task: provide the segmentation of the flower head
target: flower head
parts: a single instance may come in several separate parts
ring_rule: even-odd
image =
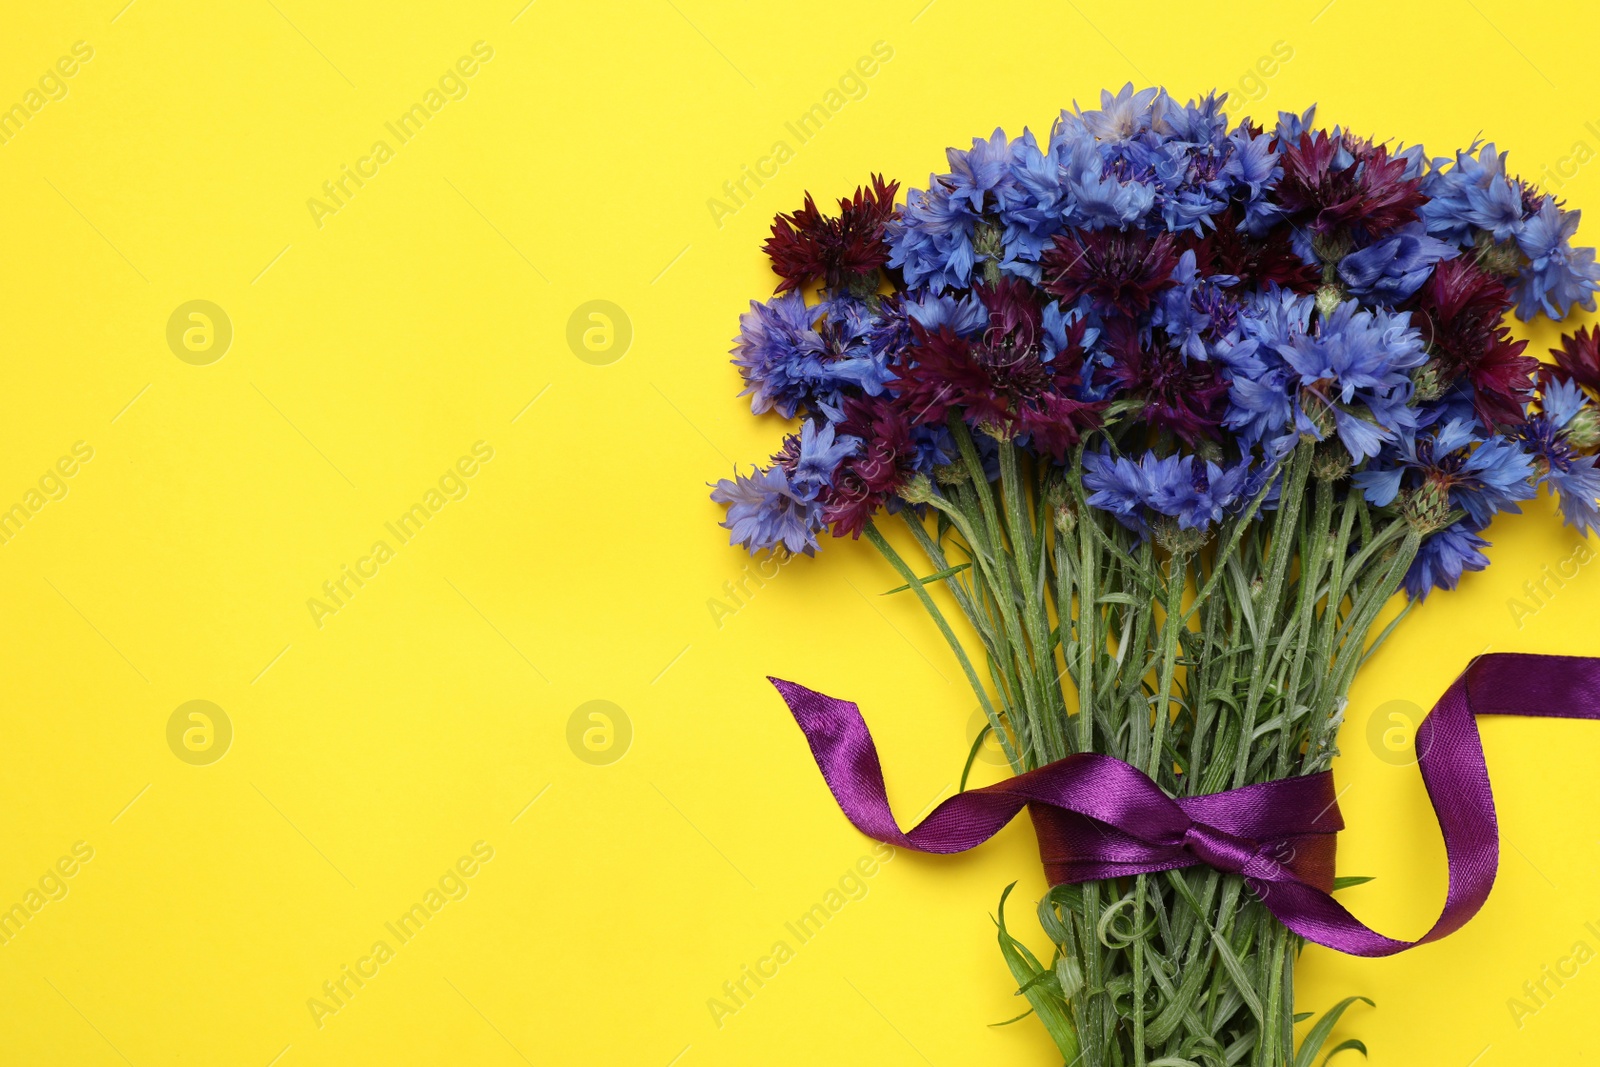
[[[1303,219],[1313,234],[1325,237],[1355,231],[1378,237],[1415,220],[1417,209],[1426,199],[1419,187],[1421,180],[1407,177],[1408,160],[1389,157],[1387,148],[1319,132],[1305,133],[1282,149],[1283,176],[1276,189],[1279,202],[1292,217]]]
[[[1592,391],[1600,391],[1600,329],[1584,326],[1570,334],[1562,334],[1560,348],[1551,350],[1557,364],[1564,373],[1578,384]]]
[[[1562,211],[1552,198],[1547,197],[1534,215],[1525,221],[1516,235],[1517,245],[1528,261],[1519,278],[1517,289],[1517,316],[1525,321],[1541,310],[1552,319],[1563,319],[1574,304],[1592,312],[1596,306],[1594,294],[1600,287],[1600,270],[1593,248],[1574,249],[1569,242],[1579,223],[1580,211]]]
[[[1403,581],[1405,590],[1411,599],[1421,601],[1435,588],[1454,589],[1464,573],[1487,568],[1488,560],[1481,550],[1489,545],[1480,535],[1481,530],[1463,522],[1458,522],[1439,530],[1423,539]]]
[[[1538,483],[1547,487],[1556,495],[1565,522],[1583,532],[1600,531],[1600,468],[1593,450],[1600,441],[1600,418],[1592,401],[1575,382],[1553,378],[1544,384],[1540,397],[1540,411],[1521,428],[1521,439],[1532,451]]]
[[[1412,417],[1405,404],[1411,390],[1408,372],[1425,360],[1422,340],[1406,313],[1361,309],[1355,300],[1343,302],[1311,331],[1293,331],[1275,350],[1298,377],[1297,428],[1320,439],[1335,431],[1355,461],[1376,454],[1382,442],[1392,440],[1396,429],[1411,425]]]
[[[775,465],[766,469],[752,467],[750,476],[735,473],[735,478],[718,481],[711,494],[711,500],[728,506],[727,515],[720,525],[731,531],[729,544],[740,545],[752,553],[784,550],[790,553],[814,554],[817,547],[816,535],[822,527],[822,507],[796,492],[782,466]]]
[[[1105,346],[1110,359],[1109,375],[1122,395],[1138,402],[1138,416],[1156,430],[1168,430],[1191,446],[1203,438],[1218,438],[1227,410],[1229,386],[1218,363],[1186,357],[1180,349],[1154,343],[1136,326],[1120,318],[1106,324]]]
[[[1478,419],[1487,426],[1520,424],[1524,419],[1524,408],[1533,388],[1538,361],[1523,354],[1527,342],[1514,339],[1501,321],[1511,302],[1504,283],[1465,258],[1439,263],[1417,297],[1418,316],[1431,352],[1429,365],[1436,394],[1463,378],[1470,386]]]
[[[808,191],[801,210],[776,216],[764,248],[781,280],[777,290],[782,293],[821,279],[831,291],[869,276],[888,261],[889,254],[884,235],[885,225],[893,214],[898,182],[885,182],[881,175],[873,175],[869,186],[858,187],[852,199],[840,198],[838,218],[823,217]]]
[[[885,359],[873,354],[866,342],[871,323],[862,306],[836,300],[810,309],[798,291],[791,291],[762,304],[752,301],[751,311],[741,316],[741,331],[732,354],[747,384],[742,394],[751,396],[752,411],[758,414],[773,410],[790,419],[804,410],[818,409],[837,413],[842,397],[852,392],[878,396],[891,378]]]
[[[1477,529],[1484,528],[1498,511],[1519,512],[1518,502],[1534,497],[1534,469],[1530,458],[1513,439],[1487,435],[1481,427],[1455,418],[1436,430],[1403,433],[1394,450],[1355,475],[1355,483],[1374,506],[1388,506],[1400,498],[1403,514],[1426,534],[1450,524],[1452,511],[1460,510]]]
[[[1081,300],[1104,316],[1136,317],[1148,311],[1160,291],[1172,284],[1172,271],[1179,261],[1172,236],[1163,232],[1152,238],[1141,231],[1102,230],[1091,232],[1074,230],[1057,237],[1053,248],[1043,256],[1044,289],[1068,304]]]
[[[1338,264],[1337,271],[1352,293],[1365,298],[1390,304],[1399,303],[1412,295],[1429,277],[1440,260],[1453,258],[1459,253],[1452,245],[1428,236],[1420,223],[1410,223],[1390,235],[1344,257]]]
[[[912,424],[898,404],[886,397],[874,398],[847,398],[839,432],[858,441],[860,446],[842,460],[834,473],[831,487],[823,497],[822,520],[832,527],[835,535],[859,536],[875,512],[909,484],[919,472],[917,466],[921,453]]]

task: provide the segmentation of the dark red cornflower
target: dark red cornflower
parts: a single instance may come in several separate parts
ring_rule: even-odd
[[[1353,139],[1335,141],[1324,131],[1303,133],[1298,143],[1282,149],[1283,176],[1275,190],[1279,202],[1296,221],[1302,221],[1319,237],[1357,228],[1369,234],[1382,234],[1414,220],[1417,208],[1427,199],[1420,189],[1420,179],[1405,179],[1406,159],[1389,159],[1387,147]],[[1353,155],[1355,161],[1348,167],[1336,168],[1336,159],[1342,147]]]
[[[1572,334],[1562,334],[1560,349],[1550,349],[1558,365],[1574,382],[1592,391],[1600,391],[1600,329],[1582,327]]]
[[[1186,231],[1180,238],[1180,251],[1195,250],[1198,273],[1203,277],[1222,273],[1240,278],[1239,290],[1263,289],[1269,282],[1305,295],[1319,288],[1321,280],[1319,269],[1305,263],[1293,249],[1285,227],[1273,227],[1264,238],[1257,238],[1238,228],[1243,216],[1236,207],[1213,216],[1215,228],[1201,237]]]
[[[1002,434],[1031,434],[1041,448],[1061,458],[1084,430],[1097,425],[1102,404],[1079,401],[1085,327],[1081,320],[1069,326],[1066,346],[1051,359],[1042,344],[1042,310],[1032,287],[1016,279],[1004,279],[992,286],[981,286],[976,290],[990,312],[990,325],[978,339],[969,341],[942,327],[936,334],[913,325],[915,344],[905,354],[905,366],[897,369],[901,403],[915,424],[942,423],[953,411],[972,424]]]
[[[828,219],[818,209],[809,191],[800,210],[776,216],[764,248],[781,280],[777,292],[785,292],[822,279],[829,289],[837,289],[870,273],[886,264],[890,252],[884,237],[884,226],[892,215],[899,183],[873,174],[870,186],[858,187],[852,199],[839,199],[840,217]]]
[[[1137,324],[1120,319],[1107,321],[1104,333],[1105,347],[1113,361],[1109,370],[1118,392],[1142,403],[1136,417],[1158,431],[1167,430],[1191,446],[1202,438],[1217,439],[1221,437],[1221,424],[1227,409],[1229,386],[1214,362],[1186,358],[1179,349],[1160,343],[1146,343]]]
[[[913,422],[924,425],[944,422],[952,411],[974,425],[1003,430],[1011,428],[1021,400],[1053,389],[1055,377],[1050,366],[1037,352],[1013,346],[1006,335],[992,335],[992,341],[967,341],[943,327],[933,335],[913,325],[916,342],[906,355],[911,364],[898,372],[901,382],[901,398]]]
[[[1465,377],[1472,385],[1475,410],[1486,427],[1525,423],[1524,405],[1532,392],[1539,361],[1523,354],[1527,341],[1514,339],[1502,321],[1513,300],[1503,281],[1479,268],[1467,256],[1440,262],[1416,297],[1417,325],[1430,347],[1430,365],[1438,375],[1441,388]]]
[[[1141,230],[1126,231],[1105,229],[1091,232],[1071,230],[1054,237],[1054,246],[1042,256],[1042,274],[1045,290],[1061,299],[1064,305],[1071,305],[1084,295],[1104,317],[1136,317],[1148,311],[1158,293],[1172,284],[1171,275],[1179,257],[1171,234],[1163,232],[1152,238]]]
[[[823,518],[836,535],[858,537],[875,512],[914,477],[917,451],[912,434],[912,425],[901,406],[886,395],[874,398],[852,397],[845,399],[838,433],[859,438],[863,444],[855,454],[843,460],[832,476],[832,484],[823,495]]]
[[[994,284],[979,284],[974,291],[989,312],[989,325],[983,336],[983,344],[1006,345],[1019,352],[1035,352],[1039,343],[1042,327],[1042,310],[1037,290],[1019,278],[1003,277]]]
[[[1082,433],[1099,426],[1104,403],[1084,401],[1058,392],[1042,394],[1028,399],[1021,409],[1017,423],[1019,433],[1028,435],[1033,446],[1040,451],[1048,453],[1059,462],[1064,460],[1068,451],[1079,443]]]

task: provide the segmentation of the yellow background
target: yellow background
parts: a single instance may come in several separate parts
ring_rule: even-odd
[[[834,543],[757,588],[719,621],[707,605],[745,573],[704,484],[772,451],[780,424],[750,417],[725,354],[742,308],[774,285],[758,247],[773,212],[848,192],[872,170],[921,184],[947,146],[1002,125],[1046,130],[1058,107],[1126,82],[1246,89],[1257,117],[1319,101],[1323,119],[1446,152],[1484,133],[1577,206],[1600,205],[1600,167],[1577,166],[1600,148],[1599,16],[1587,5],[1345,0],[1220,6],[992,5],[956,0],[784,7],[678,0],[605,7],[562,0],[342,5],[292,0],[108,0],[24,5],[7,0],[0,37],[0,107],[20,101],[78,40],[94,54],[0,151],[0,508],[20,501],[79,440],[94,454],[0,551],[0,908],[22,899],[81,840],[94,854],[0,951],[0,1062],[23,1064],[813,1064],[1051,1064],[1054,1054],[1036,1022],[989,1027],[1020,1012],[988,919],[1003,885],[1020,878],[1014,928],[1043,949],[1031,906],[1042,885],[1025,824],[964,858],[895,857],[720,1028],[706,1006],[870,850],[838,813],[765,673],[860,700],[877,735],[902,821],[954,789],[973,703],[937,634],[864,544]],[[1382,962],[1308,950],[1299,969],[1302,1011],[1365,993],[1336,1036],[1364,1037],[1378,1066],[1571,1063],[1591,1047],[1600,965],[1584,968],[1518,1028],[1506,1002],[1600,930],[1600,724],[1493,720],[1483,725],[1507,846],[1496,893],[1475,923],[1445,943]],[[1494,528],[1493,569],[1428,602],[1359,678],[1344,735],[1342,872],[1378,876],[1344,899],[1382,930],[1415,937],[1443,898],[1442,852],[1414,768],[1387,763],[1366,743],[1368,720],[1390,700],[1428,706],[1470,656],[1486,648],[1600,654],[1591,566],[1522,619],[1507,602],[1578,544],[1544,499]],[[495,850],[453,900],[319,1028],[307,1005],[480,840]],[[168,316],[194,298],[223,307],[235,334],[221,360],[192,366],[167,347]],[[173,709],[197,698],[222,707],[235,734],[220,762],[189,766],[166,743]],[[632,346],[609,366],[581,361],[567,343],[568,317],[596,298],[625,309]],[[612,701],[631,723],[631,748],[609,766],[581,762],[567,738],[575,708]],[[384,530],[480,440],[494,455],[407,545]],[[494,53],[408,144],[384,130],[480,40]],[[894,54],[807,144],[785,130],[881,40]],[[319,629],[305,603],[382,538],[396,555]],[[382,138],[395,154],[320,228],[306,202]],[[795,155],[720,226],[706,203],[780,141]],[[1281,41],[1292,58],[1251,75]]]

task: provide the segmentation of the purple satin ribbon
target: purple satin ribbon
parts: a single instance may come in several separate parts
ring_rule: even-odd
[[[1203,864],[1245,877],[1251,889],[1286,927],[1310,941],[1358,956],[1385,956],[1446,937],[1475,915],[1489,895],[1498,865],[1498,830],[1489,777],[1474,715],[1485,714],[1600,719],[1600,658],[1498,653],[1477,657],[1443,695],[1415,733],[1418,765],[1441,828],[1448,859],[1449,885],[1441,917],[1415,942],[1389,938],[1362,924],[1331,896],[1336,832],[1343,827],[1330,772],[1251,785],[1217,794],[1171,798],[1140,770],[1111,756],[1079,753],[997,784],[949,797],[909,832],[899,829],[888,804],[879,757],[857,706],[775,678],[771,680],[790,707],[838,804],[856,828],[875,839],[921,852],[954,854],[989,839],[1026,806],[1031,811],[1050,885],[1107,879]]]

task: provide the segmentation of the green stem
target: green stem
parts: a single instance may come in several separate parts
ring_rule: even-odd
[[[1184,627],[1184,616],[1181,610],[1183,593],[1187,583],[1186,556],[1181,553],[1174,553],[1169,560],[1168,592],[1164,607],[1165,615],[1162,634],[1158,692],[1155,704],[1154,730],[1146,773],[1159,783],[1166,775],[1162,773],[1164,763],[1170,771],[1170,762],[1163,759],[1164,739],[1171,716],[1170,699],[1175,674],[1180,630]]]
[[[1050,652],[1047,617],[1036,577],[1040,563],[1035,554],[1035,540],[1025,487],[1018,460],[1020,450],[1008,440],[998,443],[1002,492],[1008,534],[1016,557],[1016,566],[1023,596],[1023,620],[1031,647],[1017,649],[1019,658],[1027,660],[1037,692],[1041,731],[1047,750],[1040,756],[1046,763],[1067,755],[1062,728],[1066,710],[1053,707],[1053,694],[1056,690],[1054,659]]]
[[[921,581],[884,537],[873,522],[869,521],[864,529],[867,538],[904,580],[908,582],[955,654],[995,733],[1009,762],[1017,773],[1022,773],[1022,765],[1007,736],[1000,718],[970,661],[965,650]]]
[[[1307,536],[1303,539],[1298,582],[1298,609],[1296,622],[1291,632],[1294,651],[1287,683],[1284,688],[1282,720],[1278,734],[1277,777],[1286,777],[1299,735],[1299,728],[1292,728],[1293,711],[1300,702],[1300,683],[1312,637],[1315,605],[1324,565],[1330,529],[1334,489],[1331,479],[1317,478],[1314,510]]]
[[[1262,602],[1266,617],[1259,619],[1261,632],[1270,638],[1275,628],[1282,588],[1296,538],[1292,535],[1296,527],[1315,442],[1309,440],[1300,442],[1293,453],[1273,528],[1271,545],[1268,551],[1268,576],[1264,586]],[[1236,789],[1246,783],[1250,743],[1266,682],[1267,657],[1258,652],[1253,658],[1249,688],[1240,737],[1233,784]]]

